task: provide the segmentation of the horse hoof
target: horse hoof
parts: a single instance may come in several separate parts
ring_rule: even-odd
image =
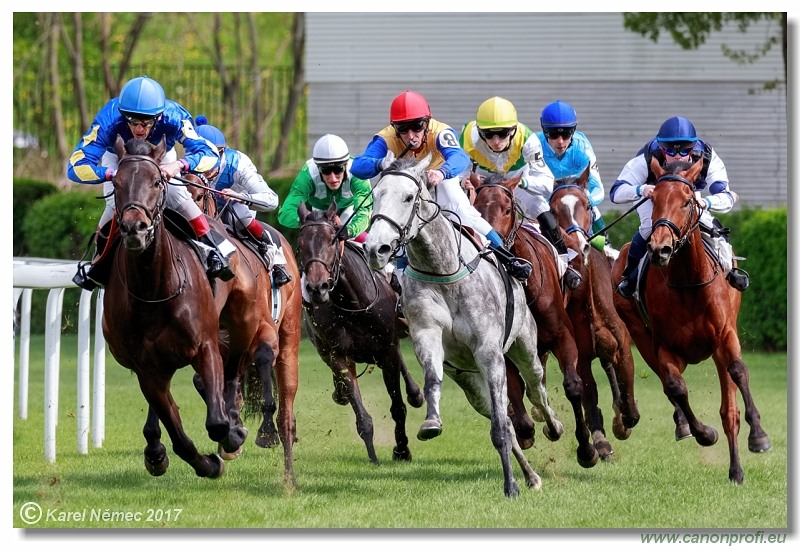
[[[526,450],[534,446],[534,438],[521,438],[517,435],[517,441],[520,446],[521,450]]]
[[[560,422],[554,423],[552,430],[549,425],[544,425],[543,432],[546,438],[550,441],[555,441],[559,440],[563,433],[563,425]]]
[[[699,434],[695,436],[696,442],[702,446],[712,446],[717,442],[718,438],[718,433],[714,428],[710,426],[706,426],[704,431]]]
[[[224,461],[228,461],[233,460],[239,457],[242,453],[243,447],[240,447],[235,450],[231,452],[226,452],[220,444],[217,451],[219,455]]]
[[[335,403],[341,405],[348,405],[349,401],[346,395],[344,395],[340,392],[338,388],[335,388],[332,394],[332,398]]]
[[[394,461],[403,461],[412,462],[412,456],[410,450],[406,447],[400,451],[399,447],[395,447],[393,450],[393,457],[392,457]]]
[[[424,441],[432,439],[438,436],[442,433],[442,427],[441,422],[434,420],[425,420],[420,427],[417,436],[418,439]]]
[[[606,461],[611,459],[611,456],[614,452],[613,448],[607,440],[603,440],[594,442],[594,447],[598,454],[601,460]]]
[[[580,466],[584,468],[590,468],[594,467],[597,463],[599,459],[599,454],[595,448],[590,445],[587,451],[582,454],[579,448],[577,455],[577,460]]]
[[[750,437],[748,440],[748,445],[749,451],[756,453],[762,453],[768,451],[771,447],[771,443],[766,433],[764,436],[758,437]]]
[[[676,425],[675,431],[675,440],[678,441],[692,437],[692,435],[688,424],[683,423]]]
[[[519,495],[519,490],[518,486],[516,482],[513,481],[507,485],[504,489],[504,493],[506,497],[511,498],[517,498]]]
[[[416,408],[420,408],[424,403],[424,397],[421,391],[417,390],[416,392],[408,393],[407,398],[408,404],[412,407]]]
[[[263,448],[270,448],[277,447],[279,443],[279,437],[276,430],[274,428],[271,430],[259,430],[257,437],[255,442],[258,447]]]
[[[158,463],[153,463],[148,460],[145,455],[144,464],[146,469],[150,474],[151,476],[156,477],[162,476],[167,470],[169,466],[169,459],[168,455],[165,455],[163,460]]]
[[[210,454],[205,456],[210,460],[212,468],[211,472],[206,476],[210,479],[217,479],[221,477],[224,473],[225,467],[224,462],[220,456],[215,454]]]
[[[622,421],[615,418],[612,423],[612,431],[617,440],[626,440],[630,437],[632,429],[626,428]]]

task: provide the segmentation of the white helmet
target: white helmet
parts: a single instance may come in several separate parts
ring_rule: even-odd
[[[325,134],[315,144],[313,148],[313,159],[315,163],[319,165],[330,164],[338,164],[346,162],[349,158],[349,151],[346,143],[341,137],[331,134]]]

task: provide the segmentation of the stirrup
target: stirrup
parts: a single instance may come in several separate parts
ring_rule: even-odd
[[[750,284],[749,274],[745,271],[734,267],[730,271],[726,277],[726,279],[731,286],[738,291],[742,292],[748,288]]]
[[[222,259],[216,250],[212,250],[209,255],[208,262],[208,267],[207,274],[209,279],[218,278],[226,282],[232,279],[235,275],[226,261]]]
[[[513,277],[523,282],[526,282],[532,273],[532,267],[530,263],[523,259],[519,258],[512,258],[506,266],[507,273]]]
[[[85,264],[80,264],[79,262],[76,274],[72,279],[72,282],[76,284],[79,287],[85,290],[90,292],[94,290],[98,286],[96,282],[91,279],[88,275],[88,271]]]

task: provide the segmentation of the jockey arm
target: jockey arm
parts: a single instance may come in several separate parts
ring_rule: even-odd
[[[628,161],[610,190],[609,197],[612,203],[619,204],[634,202],[644,197],[647,192],[646,185],[648,174],[648,170],[644,154],[641,154]]]
[[[712,149],[712,153],[707,174],[705,179],[707,188],[709,193],[705,198],[700,200],[705,203],[706,208],[711,212],[720,213],[727,213],[732,209],[738,198],[738,196],[729,189],[728,178],[726,168],[721,160]]]
[[[263,178],[258,172],[255,166],[249,157],[240,151],[236,151],[239,157],[238,161],[238,165],[234,175],[234,182],[233,191],[238,191],[248,196],[253,199],[265,204],[267,206],[255,205],[253,204],[249,205],[251,209],[266,212],[270,212],[274,210],[278,207],[279,199],[277,193],[269,187]]]
[[[522,155],[526,162],[519,187],[529,193],[547,198],[553,193],[554,175],[544,160],[542,147],[541,143],[535,133],[532,133],[523,145]]]
[[[364,180],[372,178],[378,175],[382,169],[382,162],[389,150],[387,143],[381,136],[375,135],[363,153],[353,159],[350,169],[352,175]]]
[[[354,238],[365,232],[369,226],[371,214],[372,199],[371,201],[372,188],[369,181],[351,176],[350,184],[353,196],[352,206],[357,209],[347,223],[347,230],[349,238]],[[339,205],[340,210],[342,205]]]
[[[192,123],[189,113],[180,107],[180,119],[172,124],[172,128],[176,128],[176,139],[184,148],[184,158],[162,166],[162,172],[171,177],[182,171],[192,171],[202,173],[208,172],[219,165],[220,159],[216,151],[212,149],[208,142],[197,134]],[[173,114],[169,113],[171,122]],[[166,112],[161,116],[168,116]]]
[[[295,229],[301,227],[298,211],[300,203],[307,203],[308,199],[313,196],[315,190],[315,186],[307,164],[304,164],[292,184],[289,191],[278,212],[278,221],[282,226]]]
[[[460,145],[453,129],[448,127],[437,134],[436,139],[436,147],[444,158],[445,162],[437,170],[442,173],[444,179],[448,179],[465,174],[470,168],[472,161],[467,153]]]

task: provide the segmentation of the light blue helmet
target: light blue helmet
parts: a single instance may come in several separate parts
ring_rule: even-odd
[[[687,118],[676,116],[668,119],[662,124],[657,135],[657,142],[662,143],[691,142],[696,142],[698,139],[694,125]]]
[[[547,105],[542,111],[540,121],[542,129],[563,128],[575,128],[577,125],[577,116],[575,111],[572,106],[565,102],[558,100]]]
[[[203,115],[198,115],[195,119],[196,130],[199,135],[219,148],[222,147],[226,147],[226,141],[223,133],[216,127],[208,124],[207,118]]]
[[[129,80],[123,87],[119,96],[118,105],[119,109],[123,116],[131,116],[141,118],[153,118],[159,115],[165,110],[166,104],[166,99],[164,91],[161,85],[156,81],[146,76],[140,76]]]

